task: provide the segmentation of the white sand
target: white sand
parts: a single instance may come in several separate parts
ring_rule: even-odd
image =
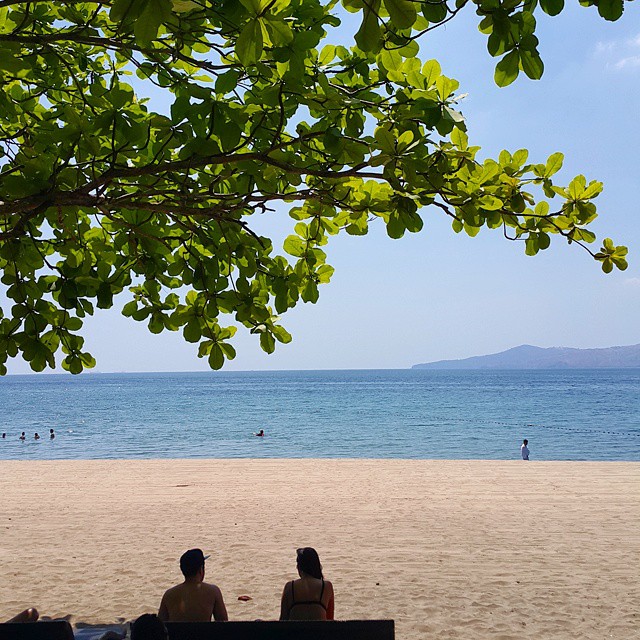
[[[640,639],[640,463],[268,460],[140,461],[0,462],[0,620],[31,604],[50,616],[73,615],[72,622],[113,622],[156,610],[164,589],[181,579],[177,559],[186,548],[199,546],[213,555],[207,563],[208,579],[222,587],[231,619],[276,618],[282,585],[295,574],[295,548],[308,545],[318,548],[327,576],[335,585],[337,618],[395,618],[398,638],[549,639],[553,638]],[[254,598],[245,604],[236,598],[243,593]]]

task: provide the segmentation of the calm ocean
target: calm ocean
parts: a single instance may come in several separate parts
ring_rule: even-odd
[[[135,374],[8,376],[0,379],[0,430],[8,434],[0,443],[0,459],[315,457],[454,459],[518,459],[521,440],[528,437],[532,460],[640,460],[640,370],[498,371],[363,370],[355,371]],[[263,427],[267,436],[259,439],[251,433]],[[56,440],[48,440],[49,428],[56,429]],[[26,443],[17,440],[21,430],[27,433]],[[39,442],[32,439],[36,430],[43,437]]]

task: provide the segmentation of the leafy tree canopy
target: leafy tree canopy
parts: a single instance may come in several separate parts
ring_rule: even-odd
[[[535,80],[544,73],[536,35],[536,14],[562,12],[564,0],[343,0],[297,0],[105,0],[101,2],[0,0],[0,277],[12,305],[0,310],[0,373],[6,373],[6,358],[22,356],[36,372],[55,365],[56,354],[63,351],[62,367],[76,374],[95,361],[83,348],[82,319],[97,308],[110,308],[118,294],[134,296],[123,308],[124,315],[147,323],[150,332],[179,331],[216,370],[236,354],[230,341],[240,324],[257,334],[265,352],[292,340],[277,318],[300,301],[316,302],[319,285],[330,281],[333,271],[322,248],[334,234],[366,235],[370,223],[380,218],[392,239],[421,229],[427,210],[449,216],[454,231],[474,236],[485,226],[523,243],[528,256],[548,247],[553,235],[582,246],[608,271],[626,268],[626,249],[606,238],[598,252],[589,248],[596,238],[587,226],[597,217],[594,202],[603,185],[579,175],[568,184],[555,183],[564,158],[559,152],[542,161],[531,162],[525,149],[501,152],[497,159],[478,160],[479,147],[471,145],[459,107],[458,81],[443,75],[437,60],[420,61],[418,40],[462,11],[476,10],[489,54],[498,58],[494,79],[500,87],[512,83],[520,72]],[[251,229],[251,215],[270,210],[282,202],[295,222],[281,249]],[[345,11],[355,13],[360,25],[351,48],[329,43]],[[608,21],[620,18],[623,0],[581,0]],[[150,85],[163,88],[170,108],[165,114],[150,110],[143,95]]]

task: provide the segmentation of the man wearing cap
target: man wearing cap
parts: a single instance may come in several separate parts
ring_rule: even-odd
[[[210,556],[205,556],[201,549],[190,549],[180,557],[180,567],[184,577],[184,582],[167,590],[163,596],[157,617],[166,622],[209,622],[213,616],[216,621],[228,621],[228,616],[220,589],[215,585],[203,582],[205,573],[205,560]]]

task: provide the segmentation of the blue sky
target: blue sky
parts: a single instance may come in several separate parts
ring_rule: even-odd
[[[477,18],[470,10],[422,40],[420,58],[440,60],[444,73],[461,81],[460,91],[470,93],[461,106],[467,120],[470,142],[482,146],[481,156],[492,157],[502,149],[528,148],[531,160],[542,161],[555,150],[565,152],[565,164],[560,177],[567,181],[577,174],[604,181],[605,191],[596,201],[601,215],[592,227],[600,240],[606,236],[629,247],[629,270],[605,275],[585,251],[556,240],[550,249],[533,258],[525,256],[523,246],[485,229],[474,239],[455,234],[440,211],[426,211],[423,232],[397,240],[388,239],[381,224],[364,237],[337,237],[327,246],[329,261],[337,270],[330,285],[322,287],[319,303],[303,305],[284,316],[283,323],[295,337],[290,345],[280,345],[270,357],[260,350],[257,340],[240,329],[236,335],[237,359],[225,366],[225,370],[369,368],[403,368],[419,362],[464,357],[499,351],[524,343],[542,346],[600,347],[640,343],[640,215],[637,191],[640,179],[640,4],[628,2],[625,16],[615,24],[602,21],[593,8],[582,8],[575,2],[556,18],[540,16],[538,32],[545,69],[544,79],[534,82],[522,77],[503,90],[493,84],[494,61],[486,51],[485,37],[477,31]],[[144,325],[122,318],[115,309],[100,313],[86,323],[86,347],[98,358],[97,371],[170,371],[207,370],[206,362],[197,358],[195,345],[184,343],[179,333],[149,334]],[[261,231],[284,237],[288,220],[284,214],[257,220]],[[29,372],[28,364],[15,360],[8,365],[11,373]]]

